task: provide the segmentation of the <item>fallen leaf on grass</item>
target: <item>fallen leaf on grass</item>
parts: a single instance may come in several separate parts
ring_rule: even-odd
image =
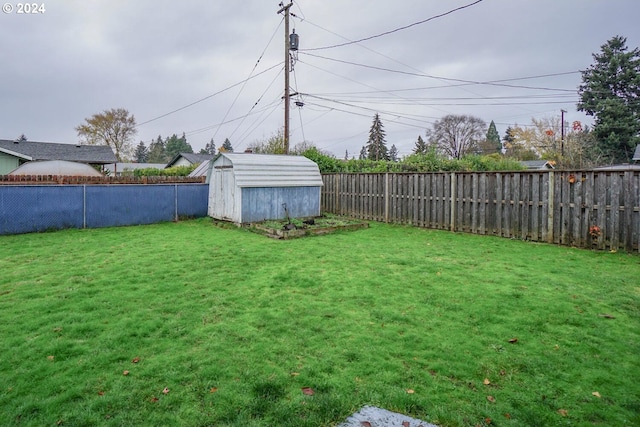
[[[506,375],[506,371],[503,369],[501,369],[499,374],[502,376],[505,376]]]
[[[141,360],[140,359],[139,357],[134,357],[136,358],[132,359],[132,363],[137,363]]]
[[[216,393],[218,390],[218,388],[214,387],[213,387],[210,389],[210,393]]]
[[[495,397],[491,396],[490,394],[488,397],[487,395],[487,400],[492,403],[495,403],[496,401]]]
[[[123,373],[124,377],[125,376],[129,375],[130,372],[128,370],[124,370]]]
[[[518,338],[512,338],[508,340],[508,342],[514,344],[512,343],[516,343],[518,342]]]
[[[485,378],[483,382],[484,385],[490,385],[491,383],[491,381],[487,378]]]
[[[314,391],[311,387],[304,387],[300,390],[302,390],[303,394],[308,395],[314,395],[315,392]]]
[[[169,389],[165,387],[162,392],[163,394],[167,394],[169,393]]]
[[[104,391],[99,391],[98,394],[99,396],[103,396],[105,394]]]
[[[564,417],[568,416],[568,411],[565,409],[560,409],[556,411],[558,412],[557,413]]]
[[[484,420],[487,425],[490,425],[492,422],[491,418],[487,417],[488,418],[484,418],[486,419]]]
[[[510,413],[505,413],[504,416],[506,419],[511,419],[511,417]]]
[[[593,394],[592,395],[598,398],[601,398],[601,396],[599,392],[595,391],[591,393]]]
[[[416,392],[412,389],[408,389],[405,391],[409,394],[413,394]]]
[[[290,375],[296,377],[294,376],[298,376],[301,375],[297,372],[291,372]]]
[[[157,397],[153,397],[149,400],[153,403],[154,403],[158,401],[159,399]]]
[[[611,319],[615,319],[615,315],[614,317],[613,315],[606,313],[602,314],[599,314],[599,316],[604,318]]]
[[[55,357],[53,355],[49,355],[48,357],[47,355],[47,359],[50,361],[54,361]]]

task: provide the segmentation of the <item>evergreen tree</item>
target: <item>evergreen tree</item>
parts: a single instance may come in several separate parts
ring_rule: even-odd
[[[148,155],[147,162],[152,163],[167,163],[169,159],[167,157],[165,150],[165,144],[161,136],[159,134],[158,138],[149,145],[149,151]]]
[[[493,120],[490,123],[486,136],[486,144],[483,148],[483,154],[501,153],[502,149],[502,146],[499,133],[498,132],[495,124]]]
[[[605,156],[612,162],[630,162],[636,146],[640,141],[640,51],[638,47],[628,52],[625,37],[615,36],[602,46],[600,53],[592,54],[595,62],[586,70],[582,71],[582,83],[579,87],[578,91],[580,98],[576,108],[595,118],[595,123],[593,131]]]
[[[206,154],[215,155],[216,153],[216,147],[213,138],[212,138],[209,143],[206,144],[204,148],[200,150],[200,154]]]
[[[190,144],[186,141],[186,137],[184,133],[179,139],[175,133],[165,141],[165,151],[167,156],[169,160],[173,159],[176,156],[181,153],[193,153],[193,149]]]
[[[225,138],[225,139],[222,146],[220,147],[219,151],[222,152],[230,152],[230,153],[234,152],[234,150],[228,138]]]
[[[376,113],[370,130],[369,139],[367,143],[367,147],[368,159],[373,160],[388,160],[389,158],[388,150],[386,146],[384,129],[378,113]]]
[[[359,158],[360,160],[364,160],[367,159],[367,150],[366,146],[362,146],[361,150],[360,151]]]
[[[134,161],[138,163],[147,163],[149,155],[149,150],[145,145],[143,141],[140,141],[134,152]]]
[[[505,131],[505,134],[503,138],[503,143],[508,144],[513,144],[515,140],[514,132],[513,128],[509,126]]]
[[[390,148],[388,156],[390,161],[396,162],[399,160],[398,155],[398,151],[395,145],[396,144],[392,144],[391,148]]]
[[[413,154],[427,154],[428,152],[428,147],[427,143],[423,140],[421,136],[419,135],[414,147],[413,152]]]
[[[349,155],[348,150],[345,150],[345,155],[344,160],[346,160],[344,161],[349,160]]]

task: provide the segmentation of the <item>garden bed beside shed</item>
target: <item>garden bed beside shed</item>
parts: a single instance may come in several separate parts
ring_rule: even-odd
[[[326,215],[303,219],[275,220],[271,220],[248,224],[247,226],[253,231],[276,239],[289,239],[315,235],[328,234],[339,231],[344,231],[357,230],[370,227],[368,223],[360,220],[332,215]]]

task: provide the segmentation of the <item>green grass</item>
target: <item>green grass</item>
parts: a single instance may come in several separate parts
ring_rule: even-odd
[[[333,426],[364,405],[376,405],[444,426],[640,425],[640,256],[605,253],[502,239],[372,223],[369,229],[287,241],[271,240],[243,229],[221,229],[205,219],[147,226],[59,232],[0,237],[0,426],[136,426],[140,425],[231,426]],[[311,387],[313,395],[303,394],[303,387]]]

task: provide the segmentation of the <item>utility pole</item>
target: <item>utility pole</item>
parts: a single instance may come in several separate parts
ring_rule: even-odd
[[[291,1],[289,4],[285,5],[280,3],[281,8],[276,12],[279,14],[284,12],[285,42],[285,67],[284,71],[285,75],[284,100],[284,133],[283,138],[284,154],[289,154],[289,126],[290,104],[290,85],[289,81],[290,67],[290,58],[289,23],[290,9],[293,4]]]
[[[561,109],[561,155],[564,156],[564,146],[565,134],[564,119],[564,115],[567,111],[563,109]]]

